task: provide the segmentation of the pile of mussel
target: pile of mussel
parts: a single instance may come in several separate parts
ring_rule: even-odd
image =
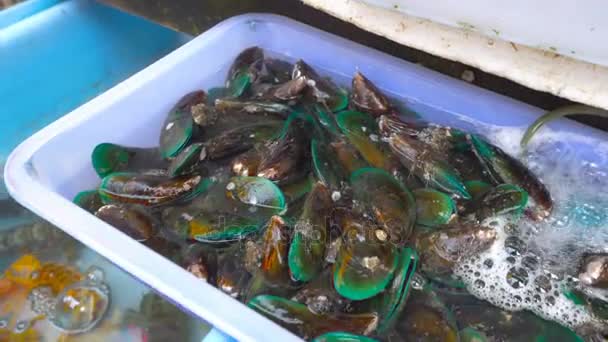
[[[484,322],[483,317],[458,318],[443,297],[458,289],[453,271],[458,262],[490,248],[497,236],[492,221],[498,218],[514,223],[523,216],[540,221],[552,213],[552,198],[544,185],[522,163],[478,135],[399,114],[403,111],[359,72],[354,75],[350,92],[319,74],[302,60],[292,63],[268,57],[256,46],[242,51],[230,68],[225,87],[193,91],[177,102],[161,127],[159,148],[134,148],[103,142],[92,153],[92,164],[102,180],[98,189],[82,192],[75,199],[76,203],[128,235],[183,266],[188,272],[214,285],[303,338],[319,341],[422,340],[481,340],[502,333],[496,327],[510,322]],[[456,302],[482,312],[487,306],[488,319],[506,319],[501,310],[477,300],[459,288]],[[544,334],[550,329],[570,330],[538,319],[540,328],[529,330],[530,334]]]

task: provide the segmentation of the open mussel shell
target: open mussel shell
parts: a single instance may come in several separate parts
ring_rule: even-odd
[[[366,336],[359,335],[343,332],[331,332],[318,336],[311,341],[314,342],[378,342],[374,339]]]
[[[371,306],[379,313],[380,319],[380,323],[377,331],[381,334],[389,330],[394,324],[405,307],[410,292],[412,287],[412,281],[419,261],[417,252],[411,248],[402,248],[399,255],[399,262],[394,277],[386,290],[379,295],[371,299]]]
[[[303,211],[296,223],[294,229],[294,235],[289,248],[288,259],[290,273],[293,280],[298,281],[309,281],[320,272],[324,264],[324,260],[328,236],[328,232],[327,221],[332,209],[333,204],[329,190],[321,183],[316,183],[308,196],[304,204]]]
[[[93,214],[101,207],[104,205],[98,191],[96,190],[91,190],[87,191],[83,191],[78,193],[73,199],[73,203]]]
[[[456,206],[451,197],[444,193],[430,188],[423,188],[414,190],[414,195],[416,202],[416,223],[422,225],[432,227],[443,225],[448,223],[454,216],[456,212]]]
[[[427,286],[420,290],[412,290],[406,306],[400,318],[396,323],[395,328],[397,333],[404,339],[408,341],[434,341],[455,342],[459,342],[459,330],[453,314],[442,300]]]
[[[260,295],[249,301],[248,306],[259,312],[275,322],[301,337],[307,340],[326,333],[338,331],[351,333],[361,335],[370,335],[376,328],[378,323],[378,319],[377,315],[373,313],[351,314],[343,313],[321,314],[316,314],[309,310],[307,306],[303,304],[280,297],[269,295]]]
[[[392,134],[388,139],[390,148],[398,158],[404,166],[429,186],[454,195],[464,199],[470,199],[471,197],[458,173],[438,154],[434,152],[433,148],[427,144],[406,135],[400,134]]]
[[[104,204],[119,203],[127,203],[138,204],[146,206],[158,206],[189,199],[205,191],[208,187],[210,182],[199,175],[183,176],[171,179],[164,176],[129,173],[113,173],[107,176],[102,181],[98,191]]]
[[[352,103],[358,110],[370,113],[377,117],[381,115],[390,113],[391,109],[391,106],[387,97],[369,80],[358,71],[352,79],[352,90],[351,99]]]
[[[279,215],[285,212],[286,208],[285,198],[280,189],[273,183],[263,178],[255,177],[233,177],[226,181],[216,183],[211,186],[205,195],[195,199],[192,203],[186,206],[166,208],[163,212],[163,222],[173,234],[180,238],[210,243],[219,243],[240,240],[247,236],[260,230],[267,221],[274,215]]]
[[[330,111],[334,112],[338,112],[345,109],[348,105],[348,96],[347,92],[341,89],[328,79],[320,77],[312,67],[301,60],[300,60],[295,63],[292,73],[292,79],[297,79],[303,77],[306,79],[309,85],[313,90],[313,95],[318,102],[325,104]]]
[[[351,212],[343,212],[337,221],[343,233],[343,241],[338,253],[333,269],[334,286],[337,292],[344,297],[353,300],[361,300],[371,298],[384,290],[390,281],[398,264],[398,249],[386,239],[387,237],[382,227],[377,227],[374,223],[362,216],[356,216]]]
[[[353,188],[353,200],[357,202],[358,208],[362,213],[370,213],[388,236],[388,241],[398,246],[403,246],[408,239],[412,232],[416,218],[416,205],[414,197],[408,189],[396,179],[387,172],[383,170],[374,168],[362,168],[352,173],[350,180],[351,187]]]
[[[469,134],[467,138],[474,152],[487,174],[491,179],[494,184],[512,184],[523,188],[528,194],[531,200],[530,203],[531,208],[530,217],[536,220],[541,220],[550,215],[553,207],[553,201],[549,192],[543,183],[525,166],[518,160],[510,156],[499,148],[487,142],[477,135]]]
[[[94,148],[91,159],[93,166],[97,174],[102,178],[111,173],[118,172],[136,172],[151,169],[161,169],[167,167],[167,162],[163,160],[157,148],[144,148],[126,147],[115,144],[107,143],[101,143]]]
[[[379,144],[379,135],[376,128],[376,122],[370,115],[355,111],[343,111],[336,115],[336,120],[340,129],[350,142],[359,152],[364,159],[372,166],[380,168],[384,168],[387,162],[386,152],[382,150]]]
[[[157,220],[141,206],[126,204],[109,204],[98,209],[95,214],[98,218],[113,226],[137,241],[142,242],[150,239],[157,233],[159,228]]]
[[[505,215],[508,214],[516,218],[518,218],[523,212],[528,202],[528,195],[526,191],[517,186],[509,184],[501,184],[488,191],[478,200],[474,202],[473,215],[480,223],[487,218]]]
[[[195,127],[192,115],[192,107],[206,102],[206,94],[202,91],[196,91],[183,96],[169,113],[161,129],[159,147],[162,158],[169,158],[174,157],[184,148],[188,145],[195,133]]]

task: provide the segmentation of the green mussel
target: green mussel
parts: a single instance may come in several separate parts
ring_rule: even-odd
[[[413,191],[416,203],[416,223],[425,226],[433,227],[447,224],[455,216],[456,210],[456,206],[452,198],[446,194],[437,190],[428,188],[420,188]]]
[[[168,163],[162,158],[157,148],[144,148],[126,147],[115,144],[107,143],[103,143],[96,146],[92,154],[92,163],[94,168],[98,175],[102,178],[111,173],[118,172],[137,172],[152,169],[161,169],[166,168]]]

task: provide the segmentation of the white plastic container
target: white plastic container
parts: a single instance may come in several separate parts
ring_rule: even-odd
[[[233,58],[244,48],[257,45],[269,51],[293,58],[302,58],[325,73],[344,81],[360,70],[391,95],[399,98],[426,118],[441,123],[470,128],[472,122],[503,126],[523,126],[533,122],[540,110],[403,61],[282,17],[252,13],[225,21],[134,76],[50,125],[21,144],[10,156],[5,171],[5,179],[10,193],[22,204],[75,237],[119,266],[167,296],[173,301],[239,340],[290,341],[297,337],[211,286],[199,280],[169,261],[73,204],[71,200],[78,191],[94,188],[100,182],[90,162],[90,153],[98,143],[107,142],[143,147],[156,146],[161,126],[167,112],[182,95],[193,90],[221,85]],[[579,131],[587,135],[587,142],[581,144],[581,151],[592,151],[594,141],[606,138],[605,134],[567,120],[561,120],[548,126],[557,131]]]

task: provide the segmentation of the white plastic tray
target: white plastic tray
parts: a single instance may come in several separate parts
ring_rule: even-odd
[[[5,171],[6,186],[17,201],[62,229],[188,310],[239,340],[258,340],[289,341],[297,337],[211,286],[199,280],[174,264],[73,204],[71,200],[78,191],[96,187],[100,181],[91,166],[90,154],[97,143],[108,142],[146,147],[157,145],[160,128],[167,112],[182,95],[195,89],[205,89],[222,84],[231,61],[244,48],[255,45],[292,58],[302,58],[322,71],[342,80],[349,78],[359,69],[386,91],[406,102],[412,108],[431,120],[462,127],[474,122],[493,125],[520,126],[529,124],[539,114],[540,110],[400,60],[282,17],[260,14],[249,14],[226,20],[141,72],[55,122],[22,143],[10,156]],[[602,133],[567,120],[561,120],[550,125],[555,131],[582,131],[590,140],[599,141],[606,136]],[[589,150],[593,144],[586,144],[580,148]]]

